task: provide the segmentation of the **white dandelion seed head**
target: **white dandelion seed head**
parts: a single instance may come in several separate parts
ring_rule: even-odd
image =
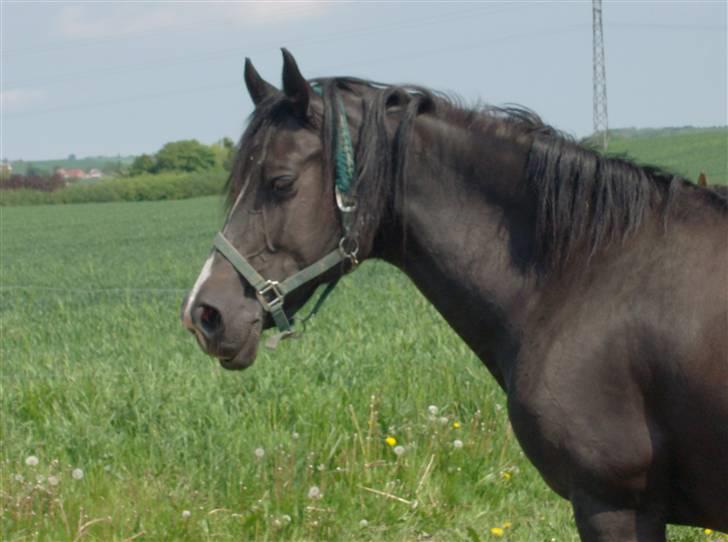
[[[435,405],[432,405],[428,406],[428,411],[430,415],[435,416],[439,413],[439,408]]]
[[[314,485],[309,488],[308,493],[308,498],[313,499],[320,499],[322,495],[321,491],[319,487]]]
[[[15,474],[14,476],[14,480],[17,482],[22,483],[24,480],[24,476],[21,474]]]
[[[33,455],[29,455],[25,460],[25,464],[29,466],[36,466],[39,464],[39,460],[37,456]]]
[[[319,471],[323,471],[325,470],[325,466],[324,464],[320,464],[317,466],[317,470]]]
[[[463,447],[463,443],[461,440],[457,439],[453,441],[453,447],[457,449],[459,449]]]
[[[448,419],[447,417],[443,416],[438,419],[439,423],[443,425],[447,425],[449,420]]]
[[[405,452],[406,450],[404,446],[398,445],[399,446],[395,446],[393,450],[396,455],[398,456],[402,456]]]
[[[254,455],[257,457],[255,458],[262,459],[265,455],[265,450],[261,447],[259,447],[254,450]]]
[[[72,475],[73,479],[78,480],[79,480],[83,479],[84,475],[83,469],[77,468],[72,471]]]
[[[187,510],[183,510],[181,514],[181,515],[183,519],[187,519],[191,517],[191,511]]]
[[[292,435],[291,434],[293,440],[298,440],[300,436],[298,432],[293,432]]]
[[[280,528],[282,525],[282,523],[280,519],[277,518],[273,520],[273,526],[276,528]]]
[[[282,514],[281,521],[286,525],[291,523],[292,519],[290,515],[286,514],[284,514],[283,516]]]
[[[361,528],[365,528],[368,526],[368,522],[366,519],[362,519],[359,523],[359,524]]]
[[[59,480],[58,477],[52,475],[48,477],[48,482],[50,486],[56,486],[59,484]]]

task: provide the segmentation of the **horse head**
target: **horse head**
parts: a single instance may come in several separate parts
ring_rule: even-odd
[[[333,283],[355,263],[360,246],[343,214],[352,212],[355,205],[346,190],[335,186],[345,172],[333,165],[335,157],[327,156],[326,133],[324,103],[316,88],[303,77],[293,57],[283,49],[282,92],[264,80],[246,58],[245,81],[255,109],[239,144],[238,154],[228,185],[229,210],[224,225],[215,240],[215,246],[182,306],[182,320],[185,327],[195,335],[202,349],[219,360],[228,369],[244,369],[254,362],[262,330],[277,325],[283,335],[291,334],[291,318],[322,283]],[[349,116],[355,120],[356,113],[346,113],[344,102],[340,100],[340,113],[348,133]],[[349,148],[341,149],[338,144],[331,151],[354,158],[349,134]],[[339,139],[343,138],[340,125]]]

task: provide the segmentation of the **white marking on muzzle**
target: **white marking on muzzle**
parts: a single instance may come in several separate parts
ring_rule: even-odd
[[[184,323],[187,328],[192,329],[194,328],[191,317],[191,308],[195,305],[195,301],[200,289],[207,279],[210,277],[214,254],[211,254],[206,261],[189,295],[184,311]]]

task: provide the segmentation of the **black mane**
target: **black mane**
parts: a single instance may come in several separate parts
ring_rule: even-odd
[[[641,166],[627,159],[605,156],[548,125],[535,112],[520,106],[498,107],[487,105],[467,109],[458,98],[423,87],[411,85],[392,86],[355,78],[317,78],[311,81],[320,87],[324,105],[323,114],[312,119],[312,123],[321,133],[324,150],[324,171],[327,178],[333,179],[337,95],[352,93],[362,98],[363,116],[357,139],[356,157],[359,209],[356,225],[363,231],[370,231],[393,215],[392,210],[401,208],[406,195],[405,176],[411,129],[418,115],[430,114],[477,134],[495,126],[505,133],[532,138],[531,148],[525,169],[526,181],[536,197],[536,263],[546,268],[559,267],[577,253],[590,256],[613,242],[624,239],[640,227],[647,212],[657,207],[666,219],[672,202],[681,188],[689,186],[699,193],[709,206],[728,212],[728,198],[722,197],[719,191],[696,188],[691,182],[668,171],[654,166]],[[240,141],[237,161],[226,186],[228,207],[235,200],[243,185],[249,164],[262,144],[260,135],[289,113],[286,98],[280,93],[257,106]],[[399,125],[393,137],[387,134],[385,119],[392,113],[399,115]]]

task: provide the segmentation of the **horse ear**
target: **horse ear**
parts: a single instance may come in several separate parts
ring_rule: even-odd
[[[246,57],[245,62],[244,76],[246,85],[251,98],[253,102],[256,106],[266,98],[279,91],[272,85],[263,79],[254,67],[250,59]]]
[[[293,56],[286,48],[282,48],[283,60],[283,72],[282,77],[284,94],[290,99],[299,115],[303,118],[309,117],[309,106],[312,90],[309,84],[302,75]]]
[[[701,171],[699,175],[698,181],[698,185],[702,187],[707,187],[707,179],[705,173]]]

